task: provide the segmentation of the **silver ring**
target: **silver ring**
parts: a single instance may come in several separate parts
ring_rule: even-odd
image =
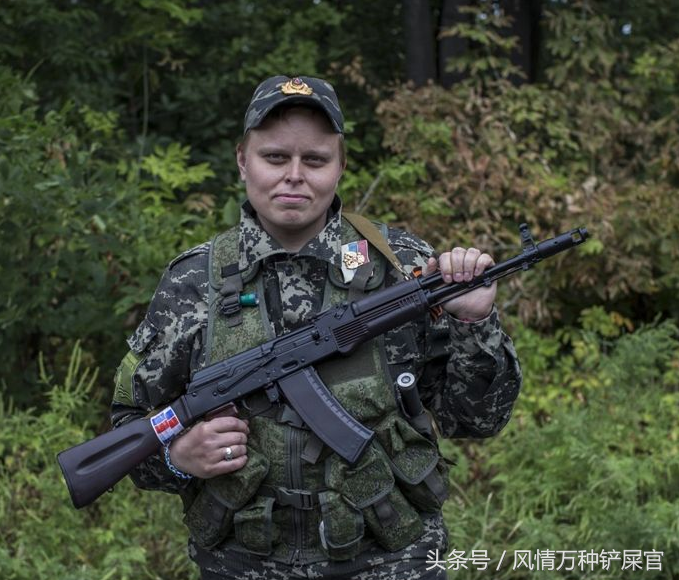
[[[233,451],[231,447],[226,447],[225,449],[224,456],[224,460],[227,461],[231,461],[233,458]]]

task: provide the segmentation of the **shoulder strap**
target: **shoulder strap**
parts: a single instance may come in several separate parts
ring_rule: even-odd
[[[386,238],[372,222],[366,218],[360,215],[347,212],[343,212],[342,216],[362,235],[388,260],[393,267],[403,275],[406,280],[410,278],[403,266],[388,244]]]
[[[239,271],[238,267],[240,255],[239,252],[239,227],[235,226],[227,230],[218,234],[214,237],[210,246],[209,265],[209,276],[210,284],[215,290],[219,290],[227,276],[238,272],[243,280],[243,285],[247,283],[255,277],[258,271],[259,263],[253,265],[247,268],[243,271]]]
[[[257,304],[256,297],[252,303],[242,301],[246,298],[242,293],[244,286],[256,276],[258,269],[258,264],[243,272],[239,271],[239,227],[235,226],[224,232],[217,234],[212,240],[209,253],[209,284],[206,356],[206,365],[214,361],[215,334],[221,336],[224,332],[224,327],[231,328],[241,325],[243,321],[242,305],[253,306]],[[217,361],[222,357],[217,348]]]

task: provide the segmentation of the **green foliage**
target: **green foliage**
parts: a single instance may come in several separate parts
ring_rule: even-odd
[[[577,408],[599,390],[610,386],[610,377],[598,373],[601,358],[610,348],[610,341],[633,329],[632,322],[616,312],[606,312],[600,305],[583,311],[579,319],[580,326],[563,328],[549,336],[515,322],[512,337],[521,356],[521,363],[524,374],[524,381],[521,399],[521,409],[540,421],[547,420],[553,409]]]
[[[459,6],[459,13],[471,16],[470,22],[463,22],[441,33],[442,38],[453,36],[468,41],[471,49],[446,64],[445,68],[447,72],[457,72],[466,73],[473,78],[476,83],[492,82],[500,78],[506,79],[513,75],[523,75],[519,68],[510,61],[510,52],[517,47],[517,38],[502,33],[510,24],[508,17],[500,10],[491,9],[483,4],[477,5]]]
[[[449,445],[448,454],[463,458],[451,473],[454,492],[444,511],[451,530],[451,550],[485,549],[493,560],[491,566],[494,570],[504,549],[509,552],[498,578],[543,578],[544,571],[512,570],[512,555],[515,550],[595,550],[658,550],[664,552],[661,572],[643,574],[649,578],[672,578],[678,573],[679,544],[677,540],[679,463],[679,387],[676,371],[679,360],[679,333],[675,325],[668,323],[643,327],[632,333],[616,332],[614,337],[607,336],[612,327],[604,320],[595,337],[585,328],[574,334],[588,337],[588,348],[597,354],[566,371],[553,355],[554,344],[548,345],[541,354],[534,352],[534,344],[521,339],[516,346],[530,378],[509,427],[498,437],[483,444],[468,444],[464,450]],[[538,358],[545,364],[539,371],[548,390],[565,378],[562,397],[550,400],[548,415],[543,407],[536,415],[534,370],[539,367]],[[593,577],[619,578],[621,562],[614,562],[607,574],[597,565]],[[568,377],[579,376],[581,397],[570,396]],[[559,571],[559,578],[582,578],[582,571],[577,565],[572,572]],[[455,578],[475,578],[472,565],[469,571],[457,573]],[[585,326],[592,326],[604,313],[596,313]]]
[[[141,165],[143,169],[159,180],[167,197],[172,198],[173,190],[185,191],[190,185],[202,183],[206,178],[214,176],[214,172],[209,168],[208,164],[204,163],[191,167],[186,166],[189,159],[189,146],[183,147],[173,142],[165,149],[157,147],[152,155],[145,156]]]
[[[208,191],[226,201],[225,188],[238,181],[234,163],[230,163],[235,143],[240,139],[241,120],[255,84],[274,74],[303,74],[330,77],[336,84],[348,117],[361,121],[361,135],[365,157],[374,157],[380,146],[380,126],[373,122],[373,99],[384,90],[381,86],[400,75],[400,7],[391,3],[353,3],[243,0],[204,3],[193,0],[97,1],[11,0],[0,5],[0,62],[23,74],[31,74],[37,85],[41,111],[58,110],[69,100],[97,111],[115,111],[127,136],[146,152],[158,142],[166,146],[168,141],[191,144],[193,161],[207,162],[221,170],[208,184]],[[377,25],[383,30],[378,39],[373,33]]]
[[[51,365],[61,363],[76,339],[82,339],[85,350],[93,354],[95,347],[120,353],[125,328],[134,325],[150,296],[165,264],[179,252],[209,238],[220,222],[212,198],[191,189],[213,174],[205,164],[190,165],[188,148],[173,143],[140,160],[126,151],[113,113],[102,113],[83,106],[77,111],[71,104],[40,118],[35,107],[34,87],[0,66],[0,230],[0,242],[5,250],[0,257],[0,273],[4,281],[0,290],[0,345],[4,354],[0,366],[0,376],[14,378],[10,391],[19,402],[37,401],[40,394],[24,387],[36,381],[38,351],[44,352]],[[99,362],[109,375],[116,360],[107,359]]]
[[[497,258],[518,251],[516,225],[527,221],[538,240],[583,224],[595,238],[573,255],[542,265],[537,272],[501,286],[501,303],[521,317],[544,326],[573,323],[580,310],[603,299],[624,316],[651,321],[655,313],[678,316],[675,297],[679,270],[679,212],[675,197],[679,177],[677,161],[677,37],[666,36],[645,47],[638,42],[626,43],[613,15],[597,2],[551,3],[544,17],[544,65],[541,83],[515,86],[505,79],[513,72],[504,64],[481,64],[488,46],[493,56],[511,48],[497,44],[504,38],[496,32],[505,25],[501,14],[479,18],[483,7],[471,11],[477,16],[471,24],[458,25],[450,34],[474,40],[481,54],[470,53],[470,60],[456,60],[457,68],[482,67],[491,74],[479,70],[449,91],[434,85],[415,90],[408,85],[398,88],[390,99],[382,101],[377,110],[385,130],[384,143],[404,166],[425,166],[427,171],[417,184],[404,184],[400,193],[380,184],[372,194],[366,212],[382,216],[384,203],[396,199],[392,212],[396,219],[445,248],[462,243],[489,249]],[[423,198],[431,207],[447,209],[425,215],[419,210]],[[411,188],[421,193],[409,197]]]
[[[421,163],[402,163],[394,159],[386,159],[376,167],[377,176],[373,180],[371,175],[365,170],[360,170],[356,173],[350,171],[345,173],[340,184],[339,192],[346,204],[356,206],[358,211],[370,203],[374,213],[381,220],[387,223],[393,223],[397,216],[394,210],[398,205],[400,199],[405,196],[411,199],[413,195],[418,195],[418,200],[426,202],[426,193],[421,191],[413,191],[426,173],[425,165]],[[380,196],[380,205],[375,204],[371,197],[378,186],[382,188],[391,186],[390,190],[394,192],[394,196],[384,197]],[[366,189],[366,193],[359,199],[354,195],[362,189]],[[405,186],[407,190],[401,189]]]
[[[75,345],[66,374],[58,383],[43,372],[42,383],[49,404],[43,413],[15,408],[4,397],[0,403],[0,547],[0,577],[7,580],[65,579],[72,580],[143,578],[157,580],[164,578],[188,579],[195,577],[195,569],[186,556],[185,538],[178,531],[181,527],[181,506],[178,498],[162,494],[140,493],[128,480],[117,485],[114,493],[105,495],[94,505],[80,511],[73,509],[55,457],[58,452],[94,435],[92,418],[99,414],[99,404],[93,404],[92,395],[96,373],[84,366],[82,349]]]

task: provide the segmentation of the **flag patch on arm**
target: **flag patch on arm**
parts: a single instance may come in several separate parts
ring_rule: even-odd
[[[176,414],[171,407],[167,407],[155,415],[150,418],[151,423],[154,430],[161,443],[164,445],[177,435],[184,429]]]

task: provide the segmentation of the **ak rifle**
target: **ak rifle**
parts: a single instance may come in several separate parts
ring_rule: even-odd
[[[519,255],[493,266],[468,282],[445,284],[440,272],[404,281],[372,293],[358,300],[334,306],[315,316],[304,326],[196,372],[183,395],[152,415],[132,420],[108,432],[59,453],[58,458],[74,507],[80,508],[88,505],[112,487],[134,468],[187,428],[224,406],[262,390],[272,404],[286,400],[320,439],[348,462],[354,465],[369,444],[375,434],[351,416],[323,383],[313,365],[333,357],[350,355],[363,343],[409,321],[414,320],[446,302],[516,272],[529,269],[541,261],[585,242],[588,236],[586,228],[577,228],[536,244],[525,223],[521,227],[522,251]]]

